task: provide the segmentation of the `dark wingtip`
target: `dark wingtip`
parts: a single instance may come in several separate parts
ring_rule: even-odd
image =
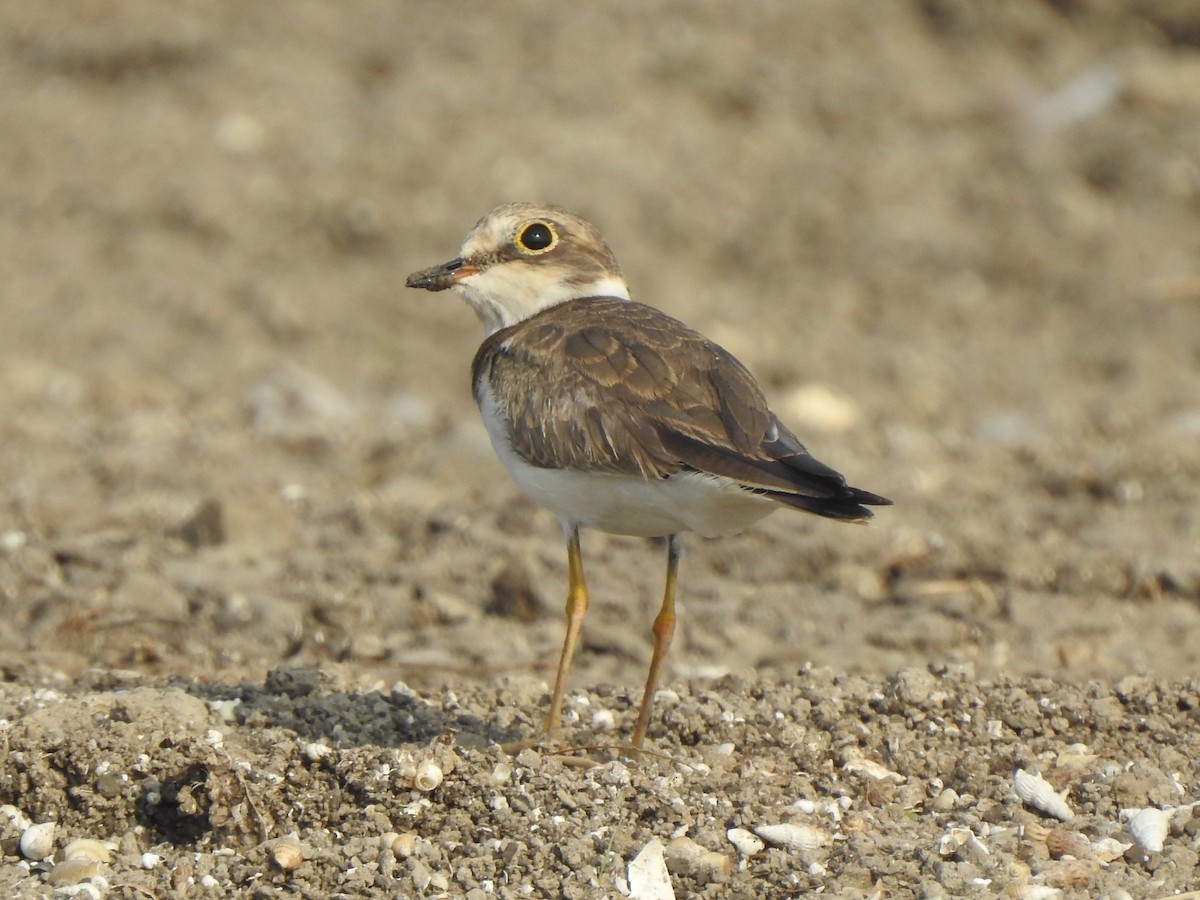
[[[868,506],[884,506],[893,505],[891,500],[857,488],[847,487],[844,493],[833,497],[817,497],[780,491],[764,491],[763,493],[784,505],[828,518],[850,523],[863,524],[874,517],[874,512]]]
[[[868,506],[889,506],[894,505],[892,500],[857,488],[850,488],[853,494],[853,500],[858,503]]]

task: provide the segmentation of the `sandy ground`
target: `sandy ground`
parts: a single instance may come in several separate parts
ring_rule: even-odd
[[[0,805],[0,892],[9,897],[79,896],[776,897],[1163,897],[1200,887],[1200,687],[1200,7],[1186,2],[649,3],[569,9],[547,4],[95,1],[83,5],[9,4],[0,9],[0,614]],[[513,198],[552,201],[587,215],[608,237],[637,296],[689,321],[741,357],[815,455],[897,503],[863,529],[781,512],[738,538],[691,542],[682,575],[681,623],[643,761],[619,758],[632,727],[663,570],[661,545],[588,533],[584,545],[593,597],[563,734],[534,743],[560,639],[566,553],[555,521],[517,494],[489,449],[466,383],[479,325],[460,301],[401,288],[406,273],[448,258],[479,215]]]

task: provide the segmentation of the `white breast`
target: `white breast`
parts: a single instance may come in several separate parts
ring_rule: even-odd
[[[519,457],[513,449],[493,394],[483,385],[480,398],[480,411],[497,455],[518,485],[533,499],[556,514],[565,524],[591,527],[611,533],[650,537],[691,531],[711,538],[740,531],[777,509],[778,505],[765,497],[748,492],[729,479],[688,471],[661,480],[647,480],[637,476],[534,467]]]

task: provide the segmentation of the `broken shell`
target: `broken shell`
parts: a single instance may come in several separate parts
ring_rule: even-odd
[[[1019,767],[1014,774],[1014,792],[1027,805],[1040,812],[1063,821],[1067,821],[1074,817],[1074,813],[1061,795],[1039,774],[1027,772]]]
[[[667,868],[670,872],[686,874],[691,872],[697,860],[708,851],[691,838],[685,835],[673,839],[667,843],[663,849],[663,855]]]
[[[303,846],[295,835],[289,835],[271,842],[269,853],[271,861],[281,870],[285,872],[294,871],[302,865],[305,859],[305,851]]]
[[[732,872],[733,862],[731,857],[716,851],[708,850],[686,835],[671,840],[663,850],[664,858],[669,871],[695,875],[703,881],[721,881]]]
[[[443,779],[443,772],[441,767],[431,759],[426,759],[418,764],[413,780],[413,786],[418,790],[424,792],[431,792],[440,785]]]
[[[856,753],[845,760],[842,765],[843,770],[853,773],[861,774],[875,780],[900,784],[906,781],[905,776],[891,770],[879,762],[871,759],[860,753]]]
[[[493,785],[498,786],[506,785],[512,778],[513,770],[512,766],[506,762],[499,762],[493,769],[490,775],[490,780]]]
[[[990,857],[990,852],[987,847],[973,831],[972,831],[966,842],[965,847],[971,856],[978,862],[982,862]]]
[[[763,825],[754,827],[753,832],[765,841],[773,845],[801,851],[809,851],[817,849],[828,842],[828,836],[822,831],[812,826],[783,823],[772,825]]]
[[[626,870],[630,897],[663,898],[673,896],[669,872],[666,864],[663,844],[653,837],[629,863]]]
[[[407,749],[401,749],[396,752],[393,768],[396,775],[402,779],[411,781],[415,776],[417,764],[411,752]]]
[[[990,852],[970,828],[959,826],[952,826],[936,841],[935,848],[938,854],[945,858],[951,858],[959,855],[964,849],[968,855],[980,861],[985,860],[990,856]]]
[[[969,829],[958,827],[952,827],[937,839],[935,848],[938,855],[947,858],[953,857],[965,845],[972,834]]]
[[[865,832],[869,827],[866,819],[858,814],[851,814],[844,819],[841,825],[841,831],[846,834],[861,833]]]
[[[1019,827],[1019,832],[1022,838],[1034,842],[1045,842],[1050,830],[1039,822],[1030,822]]]
[[[56,864],[46,876],[47,883],[57,886],[77,885],[99,874],[101,863],[95,860],[78,857],[65,859]]]
[[[31,820],[18,808],[10,804],[5,804],[0,807],[0,819],[7,819],[15,831],[22,832],[33,824]]]
[[[311,762],[317,762],[332,754],[332,748],[328,745],[322,742],[310,742],[303,745],[303,753],[306,759]]]
[[[1025,883],[1019,887],[1017,895],[1021,900],[1060,900],[1062,893],[1061,889],[1050,885]]]
[[[63,852],[63,860],[83,860],[101,863],[109,862],[110,856],[110,851],[102,842],[92,839],[78,839],[68,843]]]
[[[1065,860],[1048,867],[1040,873],[1048,886],[1061,888],[1086,886],[1091,882],[1095,871],[1095,864],[1079,860]]]
[[[591,725],[598,730],[605,731],[609,731],[615,729],[615,715],[612,710],[606,709],[599,709],[592,714]]]
[[[1134,844],[1123,842],[1113,838],[1109,837],[1092,842],[1091,851],[1094,858],[1105,863],[1113,861],[1123,856]]]
[[[1120,817],[1126,821],[1128,831],[1138,845],[1148,852],[1162,852],[1169,829],[1169,818],[1162,810],[1152,807],[1121,810]]]
[[[424,863],[419,859],[414,857],[409,859],[408,864],[411,879],[414,886],[418,892],[424,892],[433,880],[433,871]]]
[[[1064,748],[1057,756],[1055,765],[1057,769],[1075,772],[1080,772],[1091,766],[1098,759],[1097,754],[1093,753],[1087,745],[1082,743],[1074,743]]]
[[[727,838],[734,846],[742,857],[748,858],[762,851],[765,845],[762,839],[746,829],[740,828],[732,828],[727,831]]]
[[[1027,887],[1032,875],[1031,867],[1021,859],[1012,858],[1003,868],[1003,873],[1008,882],[1020,888]],[[1022,890],[1015,894],[1021,900],[1025,900],[1025,894]]]
[[[1092,855],[1092,844],[1083,833],[1067,831],[1062,829],[1050,829],[1045,836],[1045,843],[1049,855],[1054,861],[1069,857],[1079,860],[1089,859]]]
[[[439,744],[434,749],[434,754],[433,758],[437,763],[445,775],[452,774],[459,760],[451,745]]]
[[[25,829],[19,841],[19,847],[22,854],[25,858],[36,861],[48,859],[53,853],[56,826],[55,822],[51,821],[32,825]]]

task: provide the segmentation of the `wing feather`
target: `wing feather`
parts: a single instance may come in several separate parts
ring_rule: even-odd
[[[660,479],[688,469],[721,476],[788,505],[836,518],[861,519],[872,515],[865,506],[889,503],[884,498],[849,486],[839,473],[816,460],[769,409],[765,398],[749,371],[729,353],[686,326],[650,306],[611,298],[587,298],[558,305],[486,339],[475,358],[473,376],[477,398],[486,384],[506,419],[514,451],[534,466],[625,474]]]

